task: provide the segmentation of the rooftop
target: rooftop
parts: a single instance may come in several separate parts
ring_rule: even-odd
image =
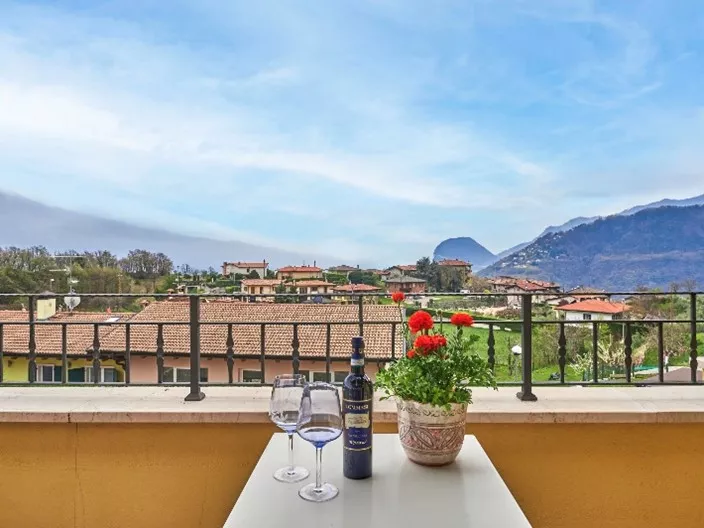
[[[277,286],[283,283],[283,280],[273,279],[245,279],[240,282],[244,286]]]
[[[378,287],[370,285],[364,284],[346,284],[348,285],[339,286],[334,288],[334,291],[339,292],[348,292],[346,293],[355,292],[379,292],[383,290]]]
[[[386,283],[402,284],[415,283],[425,283],[425,280],[408,276],[404,276],[402,277],[392,277],[385,280]]]
[[[300,272],[298,273],[307,272],[313,272],[315,273],[324,271],[322,269],[316,266],[288,266],[277,269],[278,273],[289,273]]]
[[[301,280],[293,283],[293,286],[298,287],[328,287],[335,286],[334,284],[323,280]]]
[[[338,324],[358,322],[359,310],[357,306],[351,305],[285,304],[210,302],[201,304],[201,354],[206,355],[223,355],[227,352],[228,325],[207,323],[232,323],[234,344],[233,349],[236,355],[259,355],[261,350],[261,326],[253,323],[278,323],[265,326],[265,352],[267,356],[288,356],[292,355],[293,325],[279,323],[323,323],[316,325],[301,325],[299,329],[300,357],[324,357],[326,353],[326,324],[331,323],[331,357],[345,357],[349,355],[352,337],[358,335],[359,329],[356,324]],[[155,302],[131,318],[129,322],[155,322],[168,323],[163,326],[164,353],[186,355],[190,352],[189,315],[189,305],[185,303]],[[366,324],[365,329],[366,353],[368,357],[389,357],[392,350],[392,324]],[[144,353],[155,354],[157,350],[157,324],[151,325],[132,325],[131,330],[131,348],[133,353]],[[364,305],[364,320],[368,322],[379,321],[400,321],[399,310],[393,306]],[[125,326],[119,326],[102,339],[101,350],[119,353],[125,349]],[[396,353],[399,357],[402,353],[401,325],[397,326]],[[183,325],[167,324],[182,321]]]
[[[445,259],[437,263],[441,266],[452,267],[469,267],[470,263],[462,260],[456,259]]]
[[[268,267],[268,263],[266,261],[252,262],[243,262],[225,262],[224,265],[226,266],[230,265],[235,266],[241,268],[254,268],[263,269]]]
[[[554,309],[564,311],[573,311],[593,313],[612,314],[619,314],[629,310],[629,306],[622,303],[614,303],[597,299],[591,299],[557,307]]]

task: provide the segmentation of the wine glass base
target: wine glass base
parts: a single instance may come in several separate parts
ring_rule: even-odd
[[[295,467],[293,468],[287,467],[279,469],[275,472],[273,476],[276,481],[287,483],[296,483],[302,481],[309,477],[310,473],[306,468],[300,467]]]
[[[327,483],[322,484],[321,488],[317,489],[313,483],[302,488],[299,492],[300,497],[307,501],[319,503],[329,501],[337,497],[339,494],[338,488],[331,484]]]

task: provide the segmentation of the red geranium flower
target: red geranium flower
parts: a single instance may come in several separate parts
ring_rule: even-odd
[[[434,341],[435,349],[438,349],[447,346],[447,340],[444,335],[437,335],[433,336]]]
[[[424,311],[416,312],[409,318],[408,323],[409,328],[413,334],[415,334],[423,330],[428,330],[432,329],[434,325],[432,317],[430,314]]]
[[[474,325],[474,320],[472,316],[468,314],[464,313],[455,313],[451,318],[451,324],[458,327],[468,327]]]
[[[405,300],[405,294],[402,292],[396,292],[392,294],[392,298],[393,302],[399,304]]]
[[[436,346],[434,336],[421,335],[415,340],[414,345],[415,349],[420,353],[427,356],[429,352],[435,350]]]
[[[407,357],[410,359],[412,359],[416,356],[416,352],[414,349],[410,349],[407,353]]]

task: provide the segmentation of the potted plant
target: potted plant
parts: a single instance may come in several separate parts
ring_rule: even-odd
[[[385,392],[384,398],[394,397],[397,401],[399,438],[409,459],[415,463],[431,466],[439,466],[453,463],[463,446],[468,405],[472,403],[472,386],[496,387],[495,377],[487,362],[473,351],[473,345],[479,338],[475,335],[465,336],[463,329],[474,324],[473,318],[464,312],[452,315],[450,331],[446,335],[436,329],[431,315],[424,311],[417,311],[408,319],[409,341],[413,345],[403,358],[391,364],[377,374],[376,386]]]

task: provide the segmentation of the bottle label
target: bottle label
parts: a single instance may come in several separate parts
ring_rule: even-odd
[[[362,358],[352,358],[351,361],[351,366],[354,367],[363,367],[364,365],[364,359]]]
[[[372,448],[372,423],[371,419],[372,405],[372,400],[361,401],[343,400],[344,428],[344,448],[348,450],[357,451],[365,451]]]

